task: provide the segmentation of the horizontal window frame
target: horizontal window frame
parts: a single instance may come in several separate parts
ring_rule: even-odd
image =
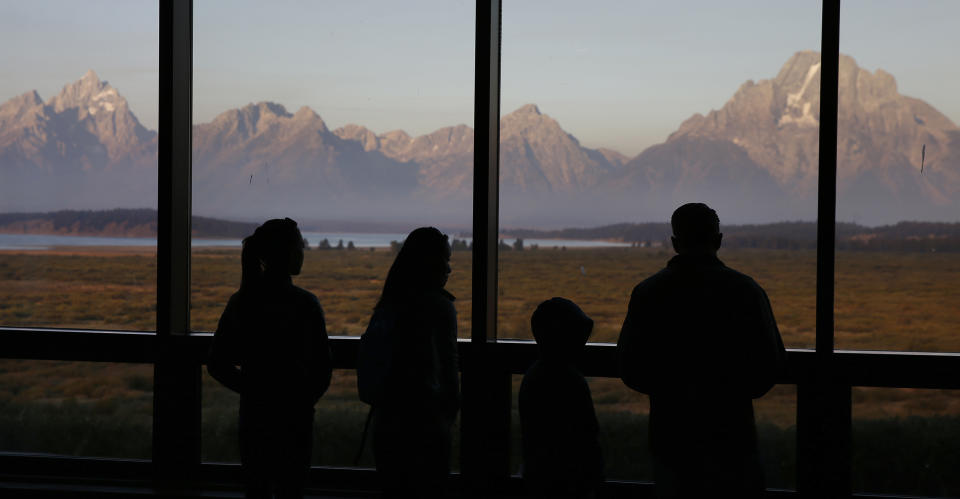
[[[42,493],[45,498],[60,492],[64,497],[72,497],[74,493],[99,493],[108,498],[112,492],[125,497],[135,495],[149,497],[165,497],[165,491],[157,491],[152,485],[153,472],[152,463],[146,460],[80,457],[27,453],[0,452],[0,492],[9,491],[34,494]],[[342,492],[349,496],[375,489],[377,481],[376,471],[368,468],[332,467],[313,466],[309,473],[310,492]],[[239,493],[242,472],[239,464],[215,463],[201,463],[194,479],[184,487],[199,497],[223,497],[223,491]],[[655,498],[654,482],[638,480],[608,480],[602,485],[609,497]],[[868,499],[916,499],[916,496],[867,493],[853,493],[851,497]],[[798,491],[783,489],[767,488],[765,498],[800,498]],[[512,475],[508,481],[506,493],[522,494],[524,488],[520,475]],[[449,481],[454,491],[460,485],[461,475],[452,472]]]
[[[153,333],[92,330],[0,327],[0,358],[40,360],[132,363],[153,364],[158,357],[157,346],[160,342]],[[940,389],[960,389],[960,353],[868,351],[836,350],[833,357],[835,380],[848,386],[865,387]],[[511,374],[523,374],[538,356],[537,345],[533,340],[499,340],[493,345],[497,350],[500,367]],[[616,345],[611,343],[587,343],[580,364],[583,375],[591,377],[617,378]],[[817,357],[813,349],[787,349],[786,370],[777,378],[777,384],[801,384],[815,381]],[[205,332],[170,338],[169,344],[177,351],[177,356],[184,361],[205,364],[213,334]],[[330,336],[332,360],[334,369],[356,369],[360,340],[359,336]],[[476,348],[469,339],[462,338],[457,340],[460,356],[468,356],[471,349]]]

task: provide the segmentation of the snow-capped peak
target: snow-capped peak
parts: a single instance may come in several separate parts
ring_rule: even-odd
[[[796,92],[787,94],[787,98],[786,107],[778,123],[781,126],[789,123],[793,123],[802,127],[811,127],[818,126],[818,121],[813,115],[811,111],[811,101],[803,102],[802,99],[809,85],[820,69],[821,63],[818,62],[811,65],[807,72],[803,83],[800,89]],[[794,115],[799,110],[799,116]]]

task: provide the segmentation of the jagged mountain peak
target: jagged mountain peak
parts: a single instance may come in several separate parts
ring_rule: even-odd
[[[924,101],[900,94],[895,77],[883,69],[870,70],[860,67],[854,58],[842,53],[839,58],[838,91],[838,190],[849,204],[856,198],[862,207],[877,202],[872,196],[888,197],[891,204],[923,206],[949,199],[960,189],[960,165],[950,165],[960,131],[949,119]],[[821,54],[814,51],[801,51],[790,56],[773,79],[745,82],[722,107],[705,115],[696,114],[687,120],[668,138],[668,142],[706,139],[731,143],[743,149],[752,161],[770,173],[787,194],[796,199],[808,199],[816,194],[820,113]],[[939,173],[919,177],[921,150],[925,151],[927,164],[934,160]],[[942,175],[941,180],[932,180],[932,175]]]
[[[365,126],[351,123],[349,123],[332,131],[334,134],[342,138],[351,138],[358,136],[366,136],[371,135],[376,138],[376,134]],[[406,135],[402,130],[398,130],[399,133]]]
[[[381,137],[392,140],[409,142],[413,140],[411,136],[403,130],[397,129],[398,130],[393,130],[383,133]]]
[[[355,124],[348,124],[333,130],[333,134],[344,140],[350,140],[359,142],[365,151],[377,150],[380,146],[379,138],[370,130],[363,126]]]
[[[124,111],[127,107],[127,101],[106,81],[102,81],[93,70],[89,70],[81,79],[69,84],[65,85],[59,94],[51,98],[47,103],[57,114],[72,109],[78,109],[91,115],[95,115],[101,112],[111,113],[117,111]]]
[[[540,110],[535,104],[527,104],[502,118],[500,127],[501,147],[501,176],[522,192],[554,193],[558,192],[573,193],[597,184],[601,177],[620,166],[620,158],[592,149],[584,148],[574,136],[565,131],[557,121]]]
[[[530,103],[522,106],[506,116],[515,115],[519,116],[524,115],[541,115],[541,111],[537,105],[532,103]]]
[[[17,134],[16,130],[25,127],[31,127],[44,120],[45,109],[43,101],[35,90],[20,95],[0,104],[0,136],[11,134]],[[4,142],[15,139],[9,138],[6,140],[0,140],[0,142]]]
[[[278,103],[267,101],[263,101],[256,103],[250,103],[241,108],[241,112],[250,113],[255,113],[260,116],[265,117],[292,117],[293,115],[289,113],[283,105]]]
[[[791,81],[802,81],[813,66],[819,67],[821,60],[821,53],[811,50],[804,50],[795,53],[787,59],[774,79],[777,83],[784,84]]]
[[[268,101],[262,101],[255,103],[249,103],[243,107],[226,111],[220,114],[211,122],[199,126],[213,128],[229,134],[238,134],[236,139],[242,141],[248,138],[265,132],[275,127],[288,133],[292,130],[326,133],[328,129],[319,115],[307,106],[303,106],[297,110],[296,114],[290,114],[282,104]]]
[[[314,110],[307,106],[301,106],[296,112],[293,116],[295,120],[308,120],[321,119],[319,115]]]
[[[541,112],[536,104],[527,104],[501,118],[501,137],[508,137],[514,135],[528,136],[533,135],[541,136],[561,134],[575,141],[576,139],[565,132],[557,121],[550,116]]]
[[[11,99],[10,102],[17,105],[33,107],[43,105],[44,103],[42,99],[36,90],[31,90]]]

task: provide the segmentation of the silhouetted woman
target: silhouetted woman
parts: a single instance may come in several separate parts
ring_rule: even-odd
[[[444,289],[450,270],[449,261],[452,252],[446,236],[433,227],[416,229],[407,237],[388,273],[375,313],[394,316],[390,344],[393,350],[390,371],[382,397],[373,409],[373,446],[377,469],[387,497],[443,497],[444,483],[449,472],[451,429],[459,407],[458,362],[456,342],[456,315],[453,296]]]
[[[304,256],[304,241],[295,221],[288,218],[269,220],[243,241],[241,287],[230,299],[221,317],[212,343],[208,368],[210,374],[228,388],[240,394],[239,441],[247,498],[302,497],[304,484],[311,457],[314,405],[330,385],[331,363],[323,310],[313,294],[293,285],[291,276],[300,274]]]

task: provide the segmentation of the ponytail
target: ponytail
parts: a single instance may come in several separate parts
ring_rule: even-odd
[[[260,284],[263,276],[263,270],[259,235],[263,236],[259,226],[252,235],[243,239],[241,255],[241,263],[242,269],[240,291],[244,293],[251,293],[261,288]]]
[[[269,220],[255,230],[253,234],[245,238],[242,243],[241,262],[242,270],[240,291],[245,294],[259,294],[263,289],[264,274],[267,268],[285,271],[293,248],[303,248],[304,242],[296,222],[289,218]]]

